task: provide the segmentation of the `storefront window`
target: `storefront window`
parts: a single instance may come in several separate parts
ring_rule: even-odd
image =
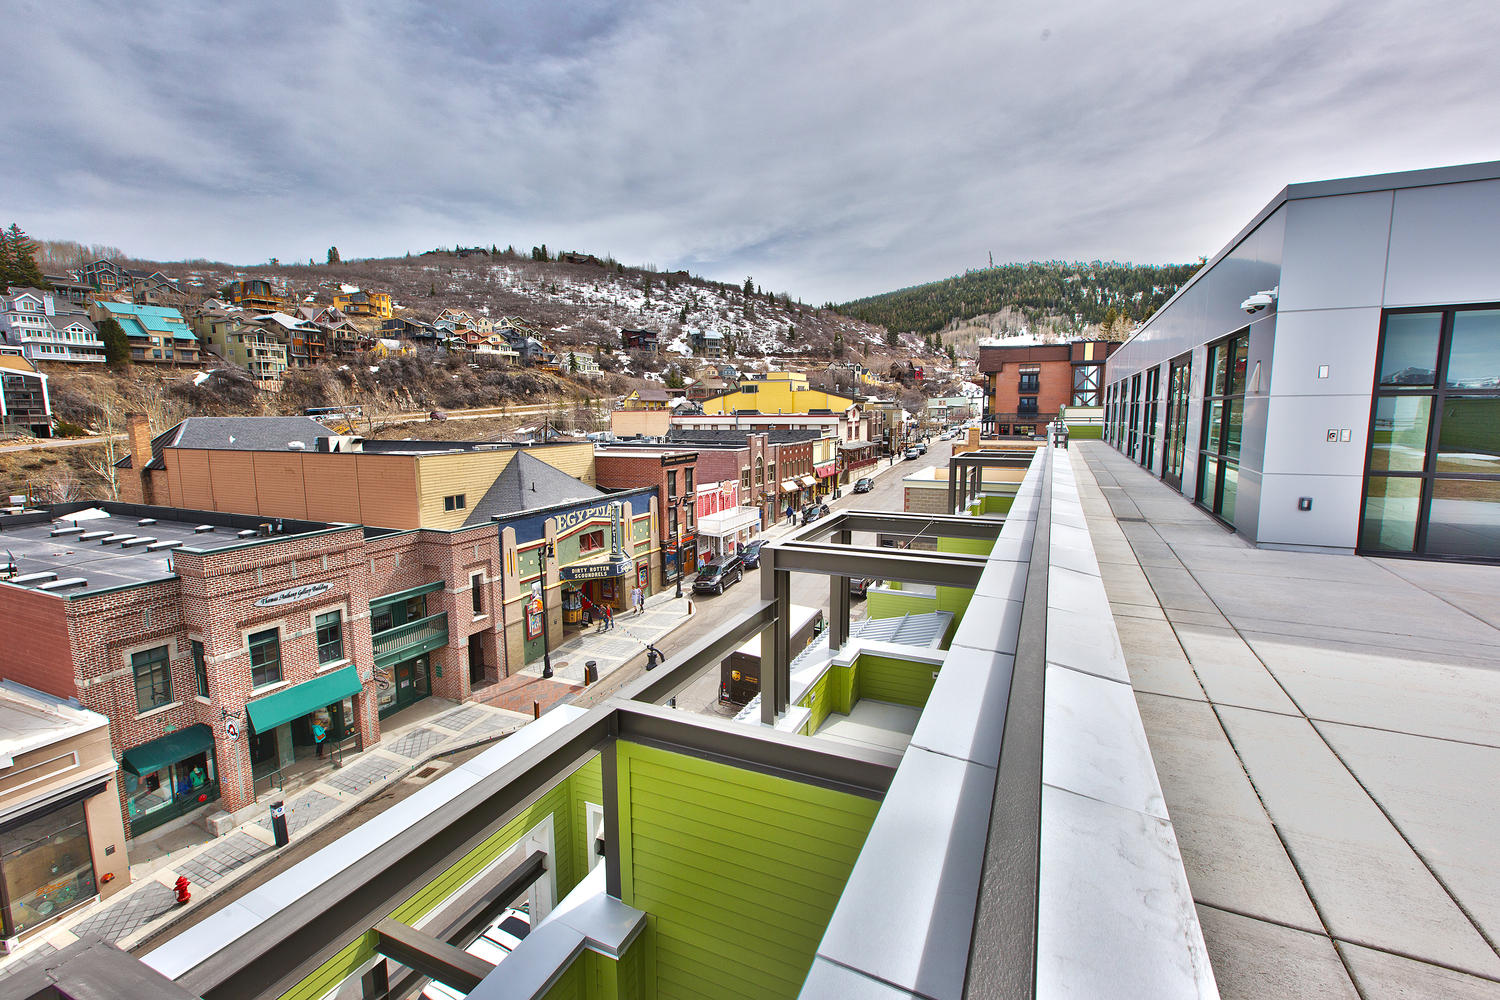
[[[126,770],[119,772],[125,786],[127,812],[131,821],[133,834],[141,832],[218,797],[214,762],[210,752],[201,752],[152,772],[137,776]]]
[[[4,878],[8,910],[5,914],[5,934],[9,937],[36,926],[97,895],[96,883],[82,802],[74,802],[28,820],[0,834],[0,872]]]

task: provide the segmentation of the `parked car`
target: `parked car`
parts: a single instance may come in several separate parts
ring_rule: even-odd
[[[758,568],[760,550],[766,544],[764,540],[754,540],[742,547],[739,553],[745,568]]]
[[[906,449],[904,456],[906,460],[911,460],[919,458],[921,453],[916,446],[911,446]]]
[[[448,418],[447,414],[443,411],[439,410],[432,410],[429,416],[430,421],[435,422],[445,422]]]
[[[829,509],[826,503],[819,502],[815,502],[805,506],[801,512],[801,523],[805,525],[829,514]]]
[[[925,440],[917,443],[916,447],[920,455],[921,454],[926,454],[928,450],[928,446]]]
[[[497,965],[506,958],[531,931],[531,919],[529,913],[524,910],[513,907],[505,909],[464,951],[489,963]],[[438,982],[431,982],[420,995],[427,1000],[463,1000],[465,994]]]
[[[722,594],[727,586],[737,582],[743,577],[744,563],[739,555],[718,556],[711,561],[701,565],[693,584],[693,592],[698,593],[713,593]]]
[[[853,493],[857,494],[870,492],[874,487],[874,479],[870,477],[863,477],[854,484]]]
[[[857,597],[862,599],[866,597],[868,589],[875,581],[869,578],[849,578],[849,589],[852,597]]]

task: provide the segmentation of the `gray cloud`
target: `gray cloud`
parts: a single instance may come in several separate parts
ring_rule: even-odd
[[[0,211],[38,235],[117,244],[146,257],[204,256],[246,263],[317,256],[333,242],[347,257],[390,254],[456,242],[577,247],[738,281],[744,274],[812,301],[840,299],[944,276],[985,261],[1059,257],[1181,261],[1214,251],[1285,182],[1494,158],[1500,98],[1483,73],[1500,18],[1494,3],[1317,0],[1135,6],[1101,2],[995,2],[762,4],[724,2],[204,4],[159,1],[98,5],[56,0],[11,4],[20,58],[0,64],[7,100],[0,123],[21,148],[0,161]]]

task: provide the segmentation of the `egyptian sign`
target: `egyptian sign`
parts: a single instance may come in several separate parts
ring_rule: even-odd
[[[504,517],[498,523],[499,528],[512,527],[516,532],[518,544],[522,545],[543,537],[545,533],[545,522],[550,519],[556,521],[556,532],[559,537],[592,520],[609,521],[611,503],[623,502],[632,518],[647,514],[656,487],[643,487],[599,498],[564,510],[525,512]]]
[[[255,606],[264,608],[293,603],[321,595],[332,589],[333,584],[329,582],[319,582],[288,588],[270,595],[263,596],[255,601]]]

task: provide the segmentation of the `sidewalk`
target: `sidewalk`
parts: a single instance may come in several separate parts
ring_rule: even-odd
[[[567,686],[570,694],[583,689],[584,665],[591,660],[597,663],[599,679],[603,679],[644,653],[645,644],[657,642],[689,621],[690,589],[684,589],[684,597],[676,599],[674,588],[648,598],[644,613],[623,612],[615,615],[613,629],[601,631],[596,623],[553,648],[550,657],[555,676],[550,683]],[[541,680],[542,661],[536,661],[526,666],[517,676]]]
[[[258,814],[221,837],[162,854],[148,851],[146,859],[131,865],[132,884],[104,902],[82,907],[7,958],[0,958],[0,983],[11,973],[37,962],[86,934],[97,934],[125,950],[166,926],[273,857],[276,853],[269,817],[270,796],[264,796]],[[533,720],[531,716],[474,703],[458,704],[432,698],[416,707],[430,705],[437,710],[415,713],[407,722],[383,730],[381,743],[347,759],[343,767],[325,772],[312,783],[290,793],[285,801],[289,833],[293,842],[331,822],[398,781],[430,779],[423,765],[437,757],[504,737]],[[191,882],[192,903],[178,907],[172,886],[180,875]]]
[[[1494,863],[1495,823],[1500,814],[1500,567],[1271,550],[1252,546],[1101,441],[1072,444],[1080,498],[1222,996],[1371,1000],[1378,997],[1500,997],[1500,876]]]

